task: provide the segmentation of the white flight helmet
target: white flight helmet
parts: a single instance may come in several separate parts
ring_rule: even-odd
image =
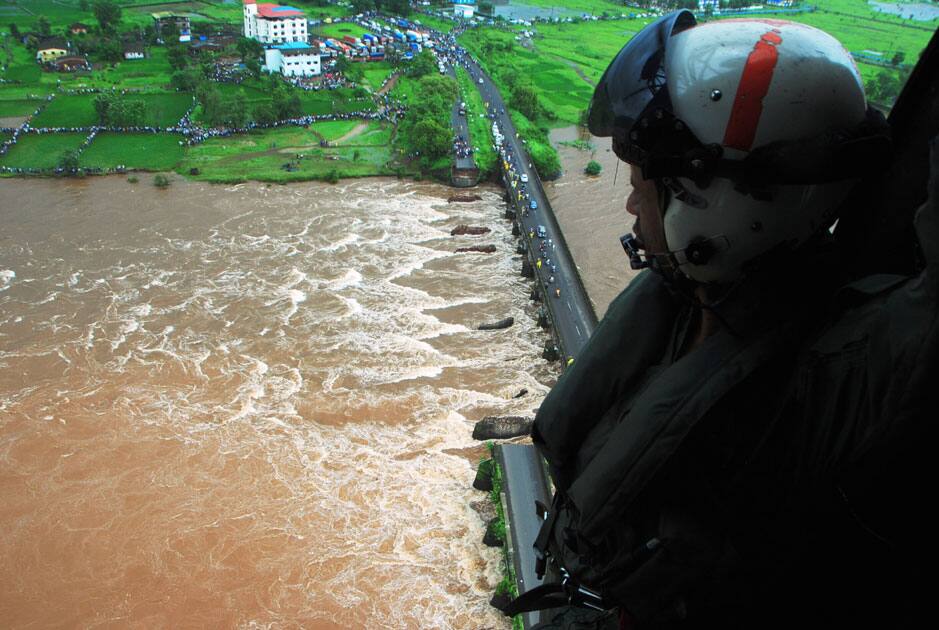
[[[671,268],[700,283],[726,283],[737,279],[764,258],[793,249],[832,223],[836,207],[856,181],[888,154],[889,142],[885,121],[867,108],[861,79],[850,55],[832,36],[809,26],[777,20],[743,19],[715,21],[697,25],[691,13],[679,10],[649,25],[626,45],[604,74],[592,101],[588,124],[595,135],[613,135],[613,148],[622,159],[641,167],[646,179],[654,179],[667,191],[664,224],[669,252],[649,252],[645,263],[633,249],[633,265]]]

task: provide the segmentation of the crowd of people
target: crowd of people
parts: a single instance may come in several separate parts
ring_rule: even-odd
[[[473,154],[473,149],[462,135],[458,135],[454,137],[453,147],[454,153],[457,158],[470,158]]]

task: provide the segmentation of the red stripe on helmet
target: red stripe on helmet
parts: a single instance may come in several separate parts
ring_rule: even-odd
[[[763,99],[767,95],[769,87],[778,58],[777,46],[783,42],[778,30],[774,29],[763,34],[748,57],[737,90],[723,141],[724,146],[746,151],[752,146],[763,107]]]

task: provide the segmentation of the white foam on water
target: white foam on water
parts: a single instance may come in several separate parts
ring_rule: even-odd
[[[16,273],[12,270],[8,269],[0,270],[0,291],[4,291],[8,289],[12,282],[16,277]]]
[[[320,287],[335,291],[340,291],[352,287],[361,286],[363,279],[362,273],[354,269],[347,269],[340,277],[325,283]]]
[[[419,269],[444,256],[450,229],[468,215],[494,223],[494,238],[511,241],[497,206],[481,203],[470,212],[419,192],[423,187],[387,179],[348,183],[345,194],[322,210],[296,190],[238,184],[223,195],[249,198],[251,210],[239,213],[232,209],[210,226],[178,233],[157,227],[121,242],[104,241],[87,249],[75,287],[56,301],[26,310],[56,331],[54,360],[68,370],[68,381],[56,383],[73,401],[55,400],[39,412],[27,406],[46,385],[0,393],[0,409],[5,417],[79,418],[76,409],[91,408],[103,419],[127,419],[126,440],[149,433],[165,446],[179,443],[181,466],[152,472],[154,486],[193,488],[186,504],[174,503],[153,514],[152,544],[169,549],[189,532],[210,531],[220,545],[208,550],[182,570],[206,576],[205,593],[222,565],[207,561],[231,552],[231,522],[241,523],[238,544],[263,546],[274,580],[247,586],[263,602],[238,618],[262,627],[286,625],[401,628],[506,628],[506,623],[487,603],[499,576],[500,552],[481,546],[484,525],[467,504],[480,497],[471,490],[472,462],[459,453],[477,446],[470,433],[480,410],[526,414],[546,388],[538,383],[540,343],[523,323],[527,293],[523,280],[506,281],[505,270],[515,275],[509,247],[466,270],[449,271],[447,287]],[[516,317],[516,326],[495,336],[475,332],[474,322],[443,323],[429,310],[474,305]],[[75,271],[59,261],[41,272],[51,278],[33,288],[40,297]],[[284,534],[291,539],[283,548],[268,542]],[[510,397],[524,386],[532,393],[519,401]],[[126,527],[125,515],[115,515],[117,527]]]

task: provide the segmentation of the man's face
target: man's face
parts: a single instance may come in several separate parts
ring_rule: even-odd
[[[659,206],[659,196],[654,180],[645,180],[639,167],[630,164],[630,182],[632,190],[626,201],[626,211],[637,218],[633,230],[634,234],[638,238],[641,248],[650,254],[664,253],[668,250],[665,238],[662,214],[662,210]]]

